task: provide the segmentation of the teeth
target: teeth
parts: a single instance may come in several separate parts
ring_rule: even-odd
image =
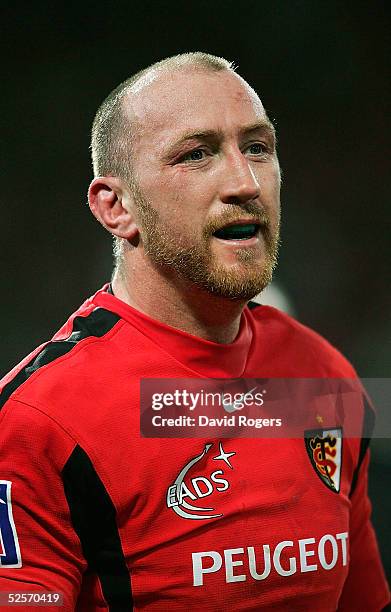
[[[258,227],[256,224],[247,224],[243,225],[234,225],[223,228],[215,232],[214,235],[219,238],[227,240],[244,240],[252,237],[256,234]]]

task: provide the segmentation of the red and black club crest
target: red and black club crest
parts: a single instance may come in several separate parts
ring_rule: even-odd
[[[342,460],[342,427],[337,427],[339,428],[308,430],[304,432],[304,437],[306,449],[315,471],[324,484],[334,492],[339,493],[340,487]]]

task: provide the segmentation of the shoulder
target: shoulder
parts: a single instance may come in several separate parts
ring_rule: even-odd
[[[302,364],[307,362],[316,363],[318,370],[314,375],[337,377],[356,378],[357,374],[353,366],[342,354],[338,349],[317,332],[276,308],[271,306],[249,303],[249,316],[261,340],[263,336],[267,336],[268,342],[272,343],[275,349]],[[303,372],[303,376],[312,375]]]
[[[120,321],[120,316],[102,308],[96,308],[91,302],[87,301],[74,313],[50,341],[43,343],[33,351],[8,373],[0,382],[0,410],[11,397],[34,403],[34,397],[42,398],[46,393],[51,394],[54,390],[58,394],[66,392],[79,382],[86,381],[86,372],[94,370],[99,362],[107,364],[107,354],[102,354],[102,346],[107,346],[107,341],[116,330]],[[99,343],[100,349],[96,348]]]

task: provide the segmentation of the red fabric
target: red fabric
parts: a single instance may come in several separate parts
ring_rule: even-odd
[[[217,458],[221,452],[218,439],[143,439],[139,432],[139,383],[141,377],[195,378],[200,377],[333,377],[350,378],[356,376],[350,364],[324,339],[274,308],[262,306],[251,312],[245,308],[238,337],[232,344],[222,345],[208,342],[154,321],[102,290],[72,315],[85,316],[98,306],[118,314],[122,318],[103,338],[90,337],[79,342],[70,352],[38,370],[16,390],[0,412],[0,479],[12,481],[13,514],[23,563],[22,568],[0,568],[0,591],[46,589],[65,593],[64,611],[98,612],[107,609],[98,580],[88,573],[77,535],[72,528],[60,472],[77,443],[87,453],[117,510],[117,521],[123,550],[131,576],[135,610],[152,612],[244,610],[331,611],[380,610],[390,599],[369,517],[371,511],[366,489],[368,455],[361,467],[356,491],[350,500],[348,496],[359,453],[359,440],[344,440],[340,493],[332,492],[315,473],[302,440],[254,439],[224,439],[220,440],[232,466]],[[166,505],[167,492],[183,467],[204,450],[206,442],[212,445],[203,458],[189,471],[187,484],[194,496],[194,481],[205,494],[206,478],[214,491],[194,501],[190,495],[187,499],[194,505],[212,508],[223,516],[206,520],[184,519]],[[327,565],[337,544],[337,559],[332,569],[324,569],[319,556],[323,549]],[[65,338],[72,326],[71,319],[54,338]],[[272,566],[268,575],[264,572],[269,552]],[[347,546],[344,566],[343,541]]]

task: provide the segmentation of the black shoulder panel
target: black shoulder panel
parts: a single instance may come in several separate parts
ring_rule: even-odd
[[[80,540],[84,556],[88,564],[88,570],[97,575],[100,581],[109,612],[118,612],[131,611],[133,607],[133,602],[130,577],[123,552],[116,520],[116,511],[113,503],[88,456],[81,447],[76,446],[64,467],[62,472],[65,495],[67,499],[74,528]]]
[[[375,416],[374,411],[372,407],[368,401],[366,396],[367,395],[363,394],[364,410],[364,417],[362,435],[360,446],[359,456],[357,465],[355,470],[353,474],[351,487],[349,497],[351,497],[357,485],[358,478],[361,465],[363,461],[369,446],[373,431],[375,423]]]
[[[249,301],[247,304],[248,308],[251,310],[255,309],[256,308],[261,307],[262,305],[258,303],[253,301]]]
[[[99,308],[90,313],[87,317],[76,316],[74,320],[71,334],[64,340],[54,341],[47,343],[37,355],[21,370],[16,375],[4,388],[0,396],[0,410],[13,392],[31,376],[35,371],[67,353],[82,340],[90,336],[101,337],[111,330],[121,317],[107,310]]]

